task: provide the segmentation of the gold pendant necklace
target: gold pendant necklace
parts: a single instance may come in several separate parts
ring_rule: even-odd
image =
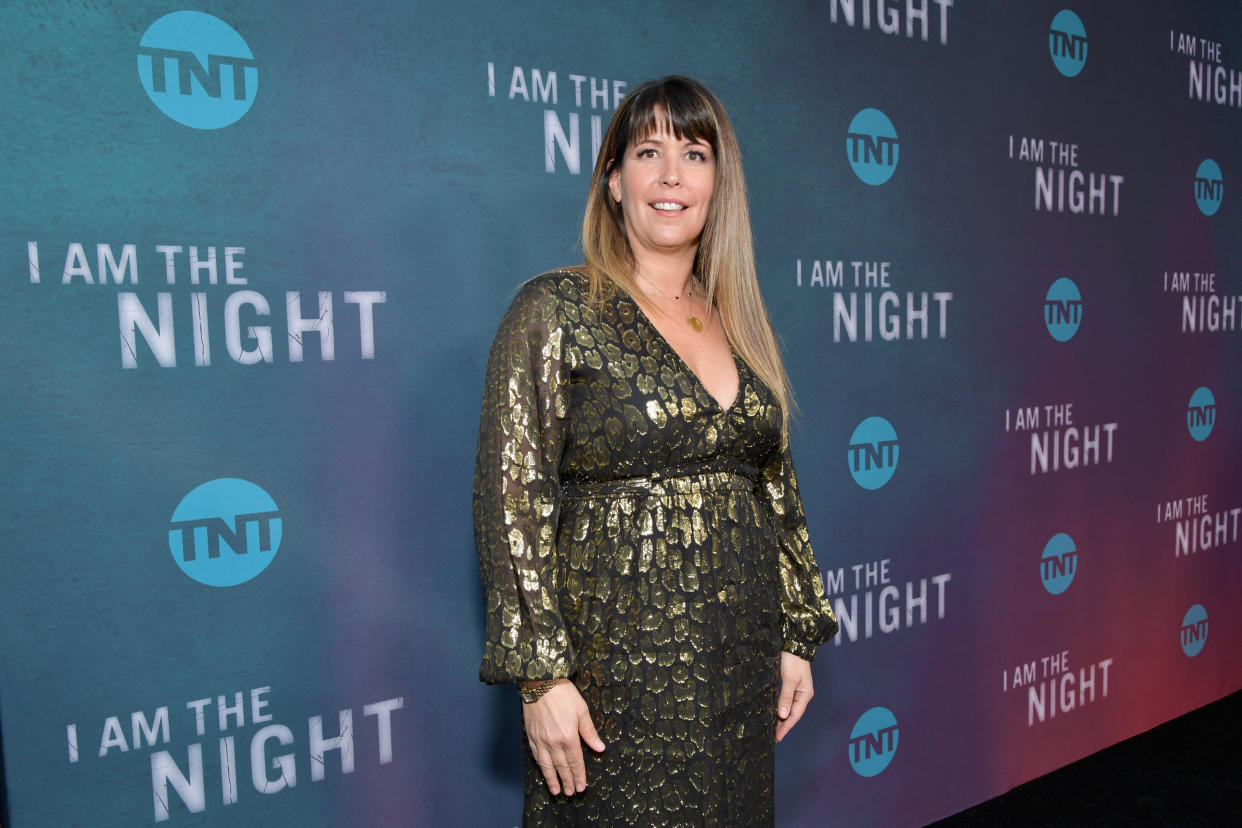
[[[702,333],[704,330],[704,324],[694,313],[690,313],[686,320],[689,327],[697,333]],[[641,274],[637,274],[650,286],[662,296],[666,299],[671,299],[675,302],[679,302],[680,296],[671,297],[646,277]],[[691,295],[689,288],[686,295]]]

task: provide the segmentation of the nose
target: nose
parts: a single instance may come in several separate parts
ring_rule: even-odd
[[[675,157],[666,157],[661,170],[661,182],[667,185],[672,186],[678,184],[680,180],[679,159]]]

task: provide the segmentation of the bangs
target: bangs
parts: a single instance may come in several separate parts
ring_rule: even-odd
[[[715,114],[708,99],[689,84],[676,76],[645,84],[634,90],[624,131],[627,146],[639,142],[662,130],[679,139],[701,141],[716,149],[718,133]]]

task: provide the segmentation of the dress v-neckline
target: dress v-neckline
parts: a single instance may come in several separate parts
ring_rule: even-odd
[[[628,297],[644,324],[650,329],[667,351],[671,353],[684,370],[690,375],[695,383],[722,413],[729,413],[736,405],[743,395],[741,366],[731,343],[727,343],[738,381],[736,390],[733,398],[727,406],[715,397],[695,371],[690,367],[688,363],[660,331],[640,305],[637,300],[632,297]]]

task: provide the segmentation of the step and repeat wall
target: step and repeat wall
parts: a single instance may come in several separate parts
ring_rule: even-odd
[[[515,825],[520,821],[520,707],[513,689],[479,684],[483,609],[471,529],[471,479],[486,350],[501,314],[525,278],[581,259],[576,240],[596,148],[619,99],[642,80],[680,72],[706,81],[730,109],[743,148],[763,288],[801,405],[792,436],[813,541],[842,629],[814,662],[816,696],[805,718],[777,751],[779,825],[919,825],[962,809],[1242,687],[1242,196],[1242,7],[1232,2],[881,0],[692,4],[527,2],[46,2],[0,8],[5,67],[0,259],[4,527],[0,715],[7,816],[12,825]]]

